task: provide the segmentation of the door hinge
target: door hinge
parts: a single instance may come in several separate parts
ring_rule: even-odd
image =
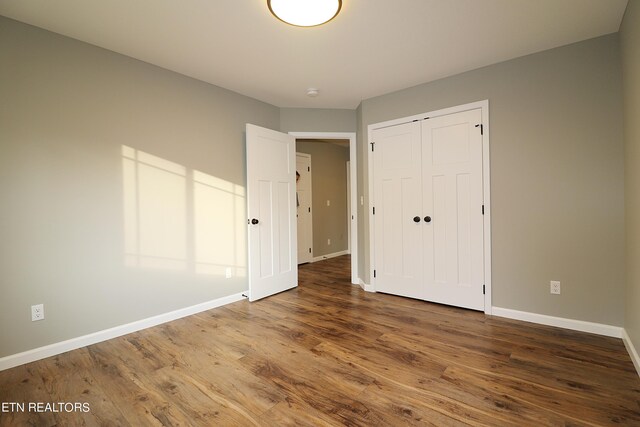
[[[311,211],[310,206],[308,209],[309,214]]]
[[[485,294],[486,290],[484,283],[483,286],[483,296]]]
[[[375,215],[375,207],[373,207],[373,215]]]
[[[374,278],[376,278],[376,271],[374,268]]]
[[[374,148],[375,142],[372,142],[370,143],[372,152],[374,152]]]
[[[310,167],[308,167],[308,171],[310,172]]]
[[[484,205],[482,205],[482,215],[484,215],[485,214]]]
[[[309,248],[309,253],[311,253],[311,248]]]
[[[483,124],[476,124],[475,127],[479,127],[481,132],[481,135],[483,135]]]

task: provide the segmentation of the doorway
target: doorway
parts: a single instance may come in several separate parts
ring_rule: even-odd
[[[353,207],[357,206],[357,195],[356,152],[356,138],[355,133],[307,132],[289,132],[289,134],[300,140],[311,140],[322,141],[329,144],[344,141],[344,144],[349,154],[348,158],[349,162],[348,179],[344,183],[346,191],[347,181],[349,184],[349,199],[347,205]],[[357,241],[357,209],[352,208],[351,212],[347,218],[346,237],[345,241],[347,244],[343,253],[347,253],[348,241],[353,242],[350,246],[351,282],[354,284],[360,284],[357,267],[358,263],[357,245],[353,243]],[[322,199],[322,208],[331,208],[332,198],[330,195]],[[328,246],[333,246],[333,241],[323,239],[322,243]],[[312,209],[312,213],[318,212],[321,206],[316,206]],[[341,251],[334,251],[329,254],[332,255],[341,254]],[[314,249],[315,261],[323,258],[318,257]]]

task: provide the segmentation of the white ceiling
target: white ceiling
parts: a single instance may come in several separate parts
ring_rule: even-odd
[[[344,0],[341,14],[328,24],[310,29],[288,26],[271,16],[265,0],[0,0],[0,14],[166,68],[252,97],[280,107],[355,108],[361,100],[524,55],[618,31],[628,0]],[[320,88],[320,96],[310,99],[305,93],[308,87]]]

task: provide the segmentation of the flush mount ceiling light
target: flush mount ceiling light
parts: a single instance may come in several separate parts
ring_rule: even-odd
[[[268,6],[272,14],[277,18],[286,23],[297,26],[308,27],[324,24],[334,18],[340,11],[342,4],[342,0],[267,0]]]

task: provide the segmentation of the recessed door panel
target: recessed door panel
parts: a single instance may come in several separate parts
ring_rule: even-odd
[[[274,276],[274,259],[276,255],[273,250],[273,234],[278,231],[274,229],[272,216],[273,212],[272,206],[273,204],[273,183],[270,181],[264,181],[260,180],[258,184],[259,191],[258,198],[259,196],[258,217],[263,226],[258,227],[259,240],[260,244],[259,248],[260,258],[259,278],[267,278]]]
[[[293,258],[289,255],[293,253],[295,246],[292,241],[292,228],[289,226],[296,223],[292,217],[293,208],[291,204],[291,195],[294,191],[290,182],[278,182],[277,185],[278,190],[277,195],[278,211],[278,223],[277,232],[278,240],[277,244],[278,250],[278,259],[279,263],[278,274],[285,274],[291,272],[293,267]]]

